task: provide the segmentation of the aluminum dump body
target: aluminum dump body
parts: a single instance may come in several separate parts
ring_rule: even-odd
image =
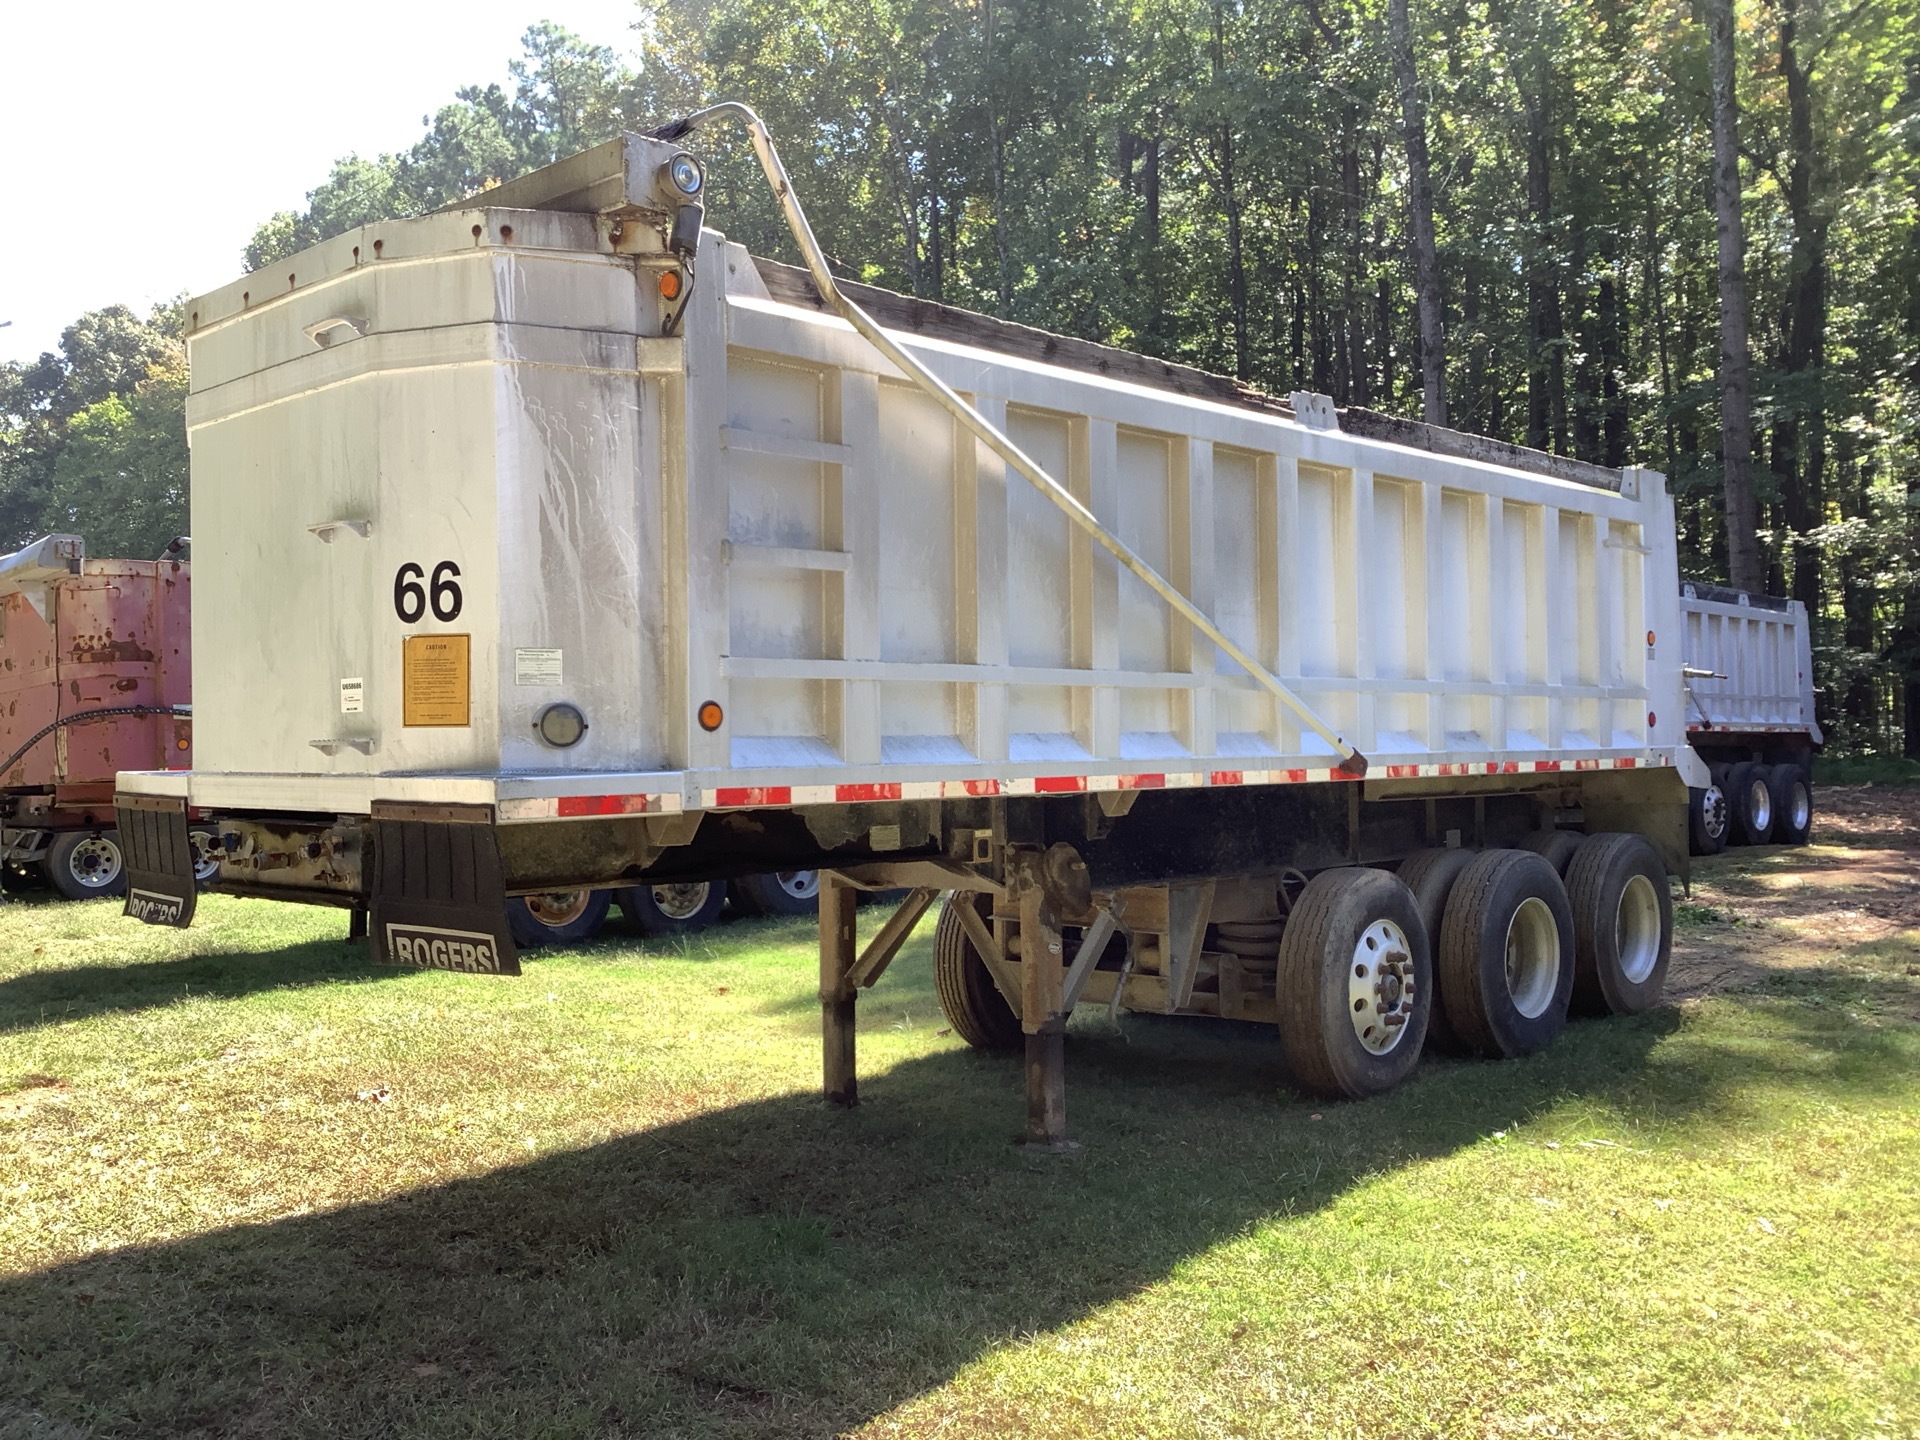
[[[1681,585],[1681,597],[1688,696],[1687,723],[1690,736],[1701,742],[1756,736],[1803,737],[1816,747],[1823,739],[1816,720],[1810,630],[1803,603],[1689,580]]]
[[[619,212],[478,206],[350,232],[189,305],[194,535],[206,556],[195,615],[200,725],[192,775],[127,777],[125,789],[209,806],[363,814],[377,801],[490,804],[501,821],[1005,794],[1326,781],[1337,755],[897,372],[787,273],[707,230],[679,333],[654,282],[671,265],[658,230]],[[1687,765],[1672,506],[1659,474],[1573,466],[1412,426],[1356,427],[1314,396],[1282,404],[1155,362],[902,300],[891,321],[914,354],[994,420],[1366,756],[1374,779]],[[536,721],[556,701],[578,707],[589,728],[570,749],[544,743]]]
[[[190,766],[191,722],[184,716],[161,713],[92,715],[97,711],[161,710],[190,703],[189,571],[183,563],[84,558],[77,537],[50,537],[0,560],[0,758],[13,757],[0,779],[7,792],[44,792],[63,804],[108,801],[117,771]]]

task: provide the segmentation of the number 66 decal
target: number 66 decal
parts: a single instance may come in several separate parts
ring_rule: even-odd
[[[428,608],[430,587],[432,613],[441,622],[452,622],[461,612],[463,597],[457,578],[462,574],[457,563],[447,560],[438,563],[433,569],[430,581],[424,586],[425,573],[419,564],[410,561],[401,565],[395,575],[393,597],[396,614],[403,623],[412,624],[422,620]]]

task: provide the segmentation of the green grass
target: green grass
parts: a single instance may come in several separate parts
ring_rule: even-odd
[[[1858,756],[1822,755],[1815,757],[1813,771],[1816,784],[1851,785],[1871,784],[1886,785],[1920,785],[1920,760],[1889,756]]]
[[[1024,1113],[1018,1065],[969,1052],[947,1033],[932,994],[925,929],[862,1004],[862,1108],[838,1113],[818,1104],[817,973],[807,924],[729,925],[681,949],[622,940],[531,960],[519,981],[371,971],[341,939],[345,917],[211,898],[185,935],[124,923],[107,903],[11,905],[0,957],[0,1435],[458,1436],[1117,1435],[1919,1435],[1920,1033],[1799,975],[1792,993],[1754,992],[1571,1029],[1549,1053],[1509,1065],[1432,1060],[1398,1093],[1364,1105],[1309,1104],[1288,1090],[1276,1040],[1259,1027],[1078,1016],[1069,1043],[1069,1113],[1080,1154],[1036,1160],[1009,1145]]]

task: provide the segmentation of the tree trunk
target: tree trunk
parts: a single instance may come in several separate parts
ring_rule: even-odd
[[[1000,318],[1008,318],[1012,296],[1012,268],[1010,238],[1007,225],[1005,171],[1005,131],[996,97],[998,87],[993,78],[993,49],[995,30],[995,0],[984,0],[983,21],[987,63],[989,122],[991,130],[991,177],[994,201],[993,229],[998,263],[997,313]]]
[[[1535,91],[1525,98],[1528,130],[1527,185],[1530,239],[1527,267],[1527,292],[1530,340],[1528,371],[1528,445],[1536,450],[1567,449],[1563,335],[1558,278],[1555,274],[1550,159],[1550,97],[1551,73],[1545,53],[1545,36],[1536,36]]]
[[[1324,221],[1317,186],[1308,190],[1307,209],[1308,253],[1306,267],[1309,317],[1311,326],[1312,389],[1317,393],[1338,395],[1338,367],[1335,360],[1334,327],[1329,324],[1322,272],[1324,245]]]
[[[1359,114],[1357,108],[1349,103],[1343,116],[1341,165],[1343,212],[1346,235],[1346,256],[1343,268],[1342,317],[1346,340],[1347,383],[1344,402],[1365,407],[1371,402],[1366,354],[1365,323],[1356,294],[1356,282],[1364,266],[1361,224],[1360,165],[1358,147]]]
[[[1705,0],[1709,37],[1712,90],[1713,192],[1718,246],[1722,413],[1722,460],[1730,583],[1738,588],[1761,591],[1765,577],[1758,538],[1758,511],[1752,469],[1751,387],[1735,86],[1735,47],[1732,0]]]
[[[1789,379],[1791,404],[1773,432],[1774,469],[1779,481],[1787,528],[1793,535],[1791,592],[1818,621],[1821,596],[1821,560],[1819,550],[1807,537],[1821,522],[1826,427],[1822,377],[1827,306],[1827,219],[1819,212],[1814,195],[1819,158],[1813,134],[1810,65],[1801,64],[1797,41],[1800,0],[1783,0],[1779,31],[1779,58],[1789,101],[1787,200],[1793,231],[1788,263],[1788,284],[1781,369]]]
[[[1433,214],[1433,202],[1423,100],[1420,92],[1409,13],[1409,0],[1388,0],[1389,40],[1400,98],[1409,178],[1409,221],[1419,330],[1424,419],[1431,424],[1446,425],[1444,313]]]
[[[1217,137],[1218,178],[1228,229],[1228,287],[1234,337],[1234,371],[1236,378],[1244,380],[1251,376],[1251,359],[1248,329],[1248,289],[1243,240],[1241,205],[1235,183],[1233,135],[1230,128],[1222,126]],[[1220,6],[1216,4],[1213,11],[1212,72],[1215,84],[1221,84],[1225,68],[1224,47],[1224,19]]]

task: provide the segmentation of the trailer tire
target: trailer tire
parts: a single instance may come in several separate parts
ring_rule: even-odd
[[[1540,829],[1521,839],[1517,848],[1537,854],[1546,860],[1563,879],[1586,837],[1576,832],[1558,829]]]
[[[1645,1012],[1660,1000],[1670,959],[1673,928],[1672,903],[1666,867],[1656,848],[1637,834],[1604,834],[1591,837],[1571,867],[1566,881],[1574,920],[1575,984],[1573,1007],[1578,1013],[1631,1015]]]
[[[543,893],[538,895],[509,897],[506,906],[509,928],[517,945],[524,948],[581,943],[597,935],[606,921],[612,898],[609,891],[578,889]]]
[[[1689,790],[1689,837],[1691,853],[1700,856],[1713,856],[1723,852],[1727,843],[1730,824],[1729,807],[1725,790],[1717,778],[1706,788]]]
[[[1806,845],[1810,840],[1813,812],[1813,801],[1810,775],[1806,768],[1796,763],[1788,762],[1771,767],[1767,775],[1773,799],[1774,827],[1773,838],[1778,843],[1790,845]]]
[[[954,1031],[971,1047],[985,1051],[1006,1052],[1020,1049],[1024,1039],[1020,1019],[997,987],[989,970],[953,908],[964,903],[978,907],[983,896],[956,890],[944,902],[934,935],[934,970],[940,1007]]]
[[[1772,837],[1775,817],[1772,788],[1767,767],[1753,762],[1743,762],[1733,766],[1729,773],[1727,786],[1732,824],[1731,833],[1735,843],[1754,846],[1768,844]]]
[[[1448,902],[1439,947],[1440,988],[1450,1027],[1475,1052],[1512,1059],[1546,1048],[1564,1027],[1575,976],[1573,916],[1565,887],[1551,865],[1539,854],[1521,850],[1492,850],[1479,855],[1456,882]]]
[[[727,888],[723,882],[683,882],[653,885],[643,884],[622,888],[614,896],[626,916],[648,937],[682,936],[697,933],[711,926],[718,918],[725,904]]]
[[[1477,852],[1462,848],[1431,848],[1416,852],[1401,862],[1396,873],[1413,893],[1429,938],[1430,955],[1441,932],[1447,898],[1459,876],[1473,860]],[[1433,1002],[1430,1009],[1425,1048],[1456,1052],[1463,1047],[1447,1023],[1441,991],[1443,982],[1435,965],[1434,970]]]
[[[1433,993],[1430,944],[1414,893],[1398,877],[1384,870],[1354,867],[1323,871],[1310,881],[1289,914],[1279,950],[1276,983],[1279,1031],[1289,1067],[1301,1088],[1326,1098],[1359,1099],[1393,1089],[1417,1066],[1426,1033]]]
[[[109,829],[100,832],[70,831],[54,836],[42,861],[44,872],[52,886],[65,898],[78,900],[123,894],[125,886],[124,855],[118,843],[116,831]]]
[[[729,889],[733,902],[742,913],[757,916],[797,916],[817,914],[819,906],[820,871],[816,870],[789,870],[739,877],[730,882]]]

